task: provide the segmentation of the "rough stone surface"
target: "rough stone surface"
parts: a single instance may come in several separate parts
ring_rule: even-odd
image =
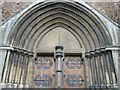
[[[120,9],[120,2],[90,2],[87,4],[89,4],[99,12],[104,15],[111,19],[112,20],[116,22],[118,22],[120,20],[119,15],[120,10],[119,12],[118,9]],[[119,6],[118,7],[118,5],[119,5]]]
[[[118,16],[119,18],[118,21],[120,27],[120,1],[118,4]]]
[[[114,21],[116,22],[120,22],[119,14],[120,10],[120,2],[86,2],[98,11],[104,15],[108,17]],[[3,21],[9,18],[17,13],[30,4],[30,2],[4,2],[2,5],[2,21]]]
[[[119,16],[120,8],[120,2],[87,2],[87,3],[97,10],[99,12],[106,16],[112,20],[118,23],[120,20]],[[24,8],[29,5],[30,5],[31,2],[4,2],[2,5],[2,21],[4,21],[14,15],[19,12]]]
[[[3,21],[13,16],[17,13],[19,12],[30,4],[30,2],[4,2],[2,5],[2,21]]]

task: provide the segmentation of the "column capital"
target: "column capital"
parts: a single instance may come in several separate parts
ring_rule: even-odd
[[[55,53],[55,57],[63,57],[64,56],[63,49],[64,49],[63,46],[58,45],[58,46],[55,47],[55,51],[56,49]]]
[[[113,50],[118,51],[120,50],[120,45],[107,45],[106,48],[107,52],[109,50],[115,51]]]
[[[14,50],[14,48],[9,46],[0,46],[0,50]]]
[[[59,45],[55,47],[55,50],[59,50],[57,49],[63,50],[64,49],[63,46]]]

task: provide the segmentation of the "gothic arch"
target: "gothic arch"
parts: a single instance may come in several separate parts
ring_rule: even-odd
[[[76,2],[42,2],[44,3],[39,3],[34,6],[33,7],[28,9],[16,22],[12,28],[8,36],[7,40],[7,44],[10,45],[17,47],[24,48],[24,49],[33,50],[34,45],[34,41],[36,41],[40,37],[42,33],[48,29],[48,30],[54,26],[54,25],[59,26],[61,26],[69,29],[70,31],[72,28],[73,32],[78,34],[82,41],[80,42],[84,43],[84,44],[86,51],[92,51],[96,49],[96,48],[105,47],[106,45],[110,45],[112,44],[111,41],[112,41],[110,35],[108,31],[98,17],[90,10],[81,4]]]
[[[85,65],[86,87],[107,87],[107,85],[117,83],[116,71],[115,70],[113,62],[113,58],[110,50],[106,50],[106,46],[108,45],[112,45],[112,39],[109,31],[97,15],[91,10],[82,4],[83,3],[73,1],[67,2],[66,2],[65,2],[43,1],[45,2],[38,2],[31,7],[28,7],[24,13],[23,13],[19,16],[10,30],[6,40],[6,45],[13,47],[13,50],[8,50],[7,53],[5,60],[6,60],[4,67],[5,70],[3,72],[2,82],[6,83],[10,83],[10,85],[15,84],[16,84],[21,87],[20,85],[26,85],[30,86],[28,78],[28,74],[24,72],[30,72],[30,68],[35,59],[35,54],[36,56],[35,50],[39,48],[39,45],[42,39],[50,32],[55,29],[60,27],[64,29],[68,32],[75,37],[83,51],[84,52],[79,51],[81,52],[85,61]],[[15,61],[19,61],[20,62],[16,66]],[[18,70],[15,72],[14,67],[15,69],[15,65]],[[22,66],[21,66],[21,62],[24,62]],[[22,79],[21,80],[20,75],[22,75]],[[23,67],[23,72],[21,68],[22,67]],[[23,75],[19,73],[24,73]],[[101,63],[101,66],[98,64]],[[12,60],[16,60],[12,62]],[[14,71],[14,73],[11,72]],[[15,75],[17,74],[18,76]]]

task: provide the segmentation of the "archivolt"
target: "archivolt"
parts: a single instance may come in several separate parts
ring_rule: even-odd
[[[71,32],[78,37],[81,43],[83,43],[84,47],[85,47],[86,51],[94,50],[96,48],[104,47],[104,46],[112,44],[111,39],[111,38],[108,31],[100,20],[94,13],[84,6],[79,3],[73,2],[43,2],[37,4],[31,8],[28,9],[17,21],[11,30],[7,39],[10,45],[15,46],[26,49],[31,50],[37,48],[37,45],[40,41],[43,35],[50,30],[55,27],[56,27],[60,26],[65,28]]]

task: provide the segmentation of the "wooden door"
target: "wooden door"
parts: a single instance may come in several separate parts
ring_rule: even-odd
[[[34,68],[34,85],[33,83],[34,88],[55,88],[55,63],[54,56],[38,56],[38,57],[35,63]],[[83,63],[80,56],[65,56],[63,63],[63,88],[83,88],[85,87],[84,80],[84,70]]]
[[[84,82],[84,71],[83,62],[80,56],[66,56],[64,60],[64,69],[63,70],[64,78],[63,82],[64,80],[64,88],[84,88],[85,87]]]
[[[34,82],[35,82],[33,86],[35,87],[33,88],[51,88],[55,87],[54,84],[55,86],[54,81],[54,67],[55,69],[54,65],[55,67],[54,62],[54,57],[52,56],[38,56],[38,57],[35,63],[34,68]]]

